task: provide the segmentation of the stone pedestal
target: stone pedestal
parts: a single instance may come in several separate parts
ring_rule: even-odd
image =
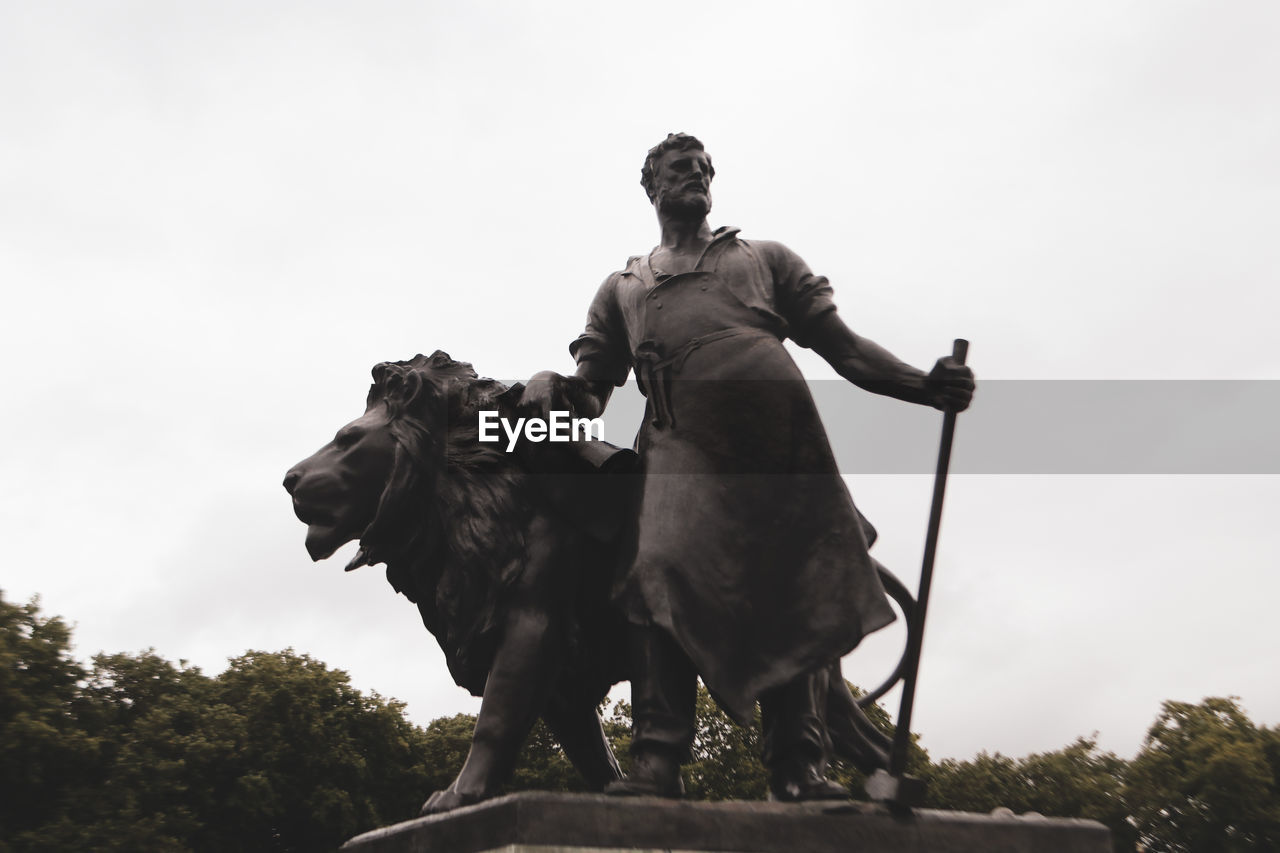
[[[584,795],[521,793],[435,816],[382,828],[353,838],[341,849],[358,853],[702,853],[942,853],[1111,853],[1110,832],[1101,824],[1088,820],[1002,816],[922,810],[905,817],[892,816],[883,806],[859,803],[782,804],[758,802],[707,803]]]

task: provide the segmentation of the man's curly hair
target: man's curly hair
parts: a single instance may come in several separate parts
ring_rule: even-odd
[[[665,140],[651,148],[648,152],[642,168],[641,184],[651,202],[655,199],[656,164],[667,151],[692,149],[706,152],[703,144],[694,136],[680,132],[668,134]],[[714,178],[715,172],[708,155],[709,177]]]

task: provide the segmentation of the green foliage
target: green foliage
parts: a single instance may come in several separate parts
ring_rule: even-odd
[[[1165,702],[1129,772],[1125,792],[1144,849],[1157,853],[1210,853],[1280,849],[1280,730],[1254,726],[1233,698],[1208,698],[1197,705],[1171,701]]]
[[[696,704],[696,726],[692,761],[685,769],[686,791],[691,798],[710,800],[745,799],[762,799],[766,794],[766,772],[760,758],[760,714],[757,707],[752,726],[746,729],[732,721],[716,704],[705,687],[699,683]]]
[[[420,794],[423,802],[431,792],[447,788],[461,769],[469,751],[476,722],[474,715],[459,714],[452,717],[437,718],[429,724],[425,732],[423,768],[426,774]]]
[[[1052,817],[1076,817],[1098,820],[1111,828],[1118,850],[1132,850],[1134,837],[1123,796],[1123,784],[1127,763],[1112,753],[1099,751],[1095,738],[1081,738],[1062,750],[1030,755],[1019,759],[983,752],[970,761],[944,760],[926,769],[923,774],[927,781],[927,804],[934,808],[988,813],[999,806],[1017,813],[1035,812]]]
[[[0,835],[14,850],[85,849],[101,850],[284,851],[333,849],[359,831],[415,816],[427,786],[427,734],[404,719],[402,705],[354,690],[346,674],[292,651],[245,653],[214,679],[183,663],[174,665],[152,652],[96,656],[87,672],[69,656],[70,634],[62,620],[40,617],[36,603],[18,607],[0,600]]]
[[[587,790],[586,782],[564,755],[545,723],[538,721],[523,746],[510,779],[506,787],[507,792],[531,790],[578,792]],[[424,737],[424,758],[425,780],[420,791],[422,801],[431,792],[447,788],[460,771],[469,751],[476,722],[474,715],[461,714],[450,717],[438,718],[428,725]]]
[[[201,833],[210,801],[219,794],[214,782],[231,742],[213,723],[228,716],[212,705],[211,682],[197,668],[172,664],[149,650],[136,655],[118,654],[97,656],[81,701],[81,723],[103,744],[93,773],[68,785],[63,798],[64,811],[55,829],[46,830],[42,840],[67,848],[188,850]]]
[[[476,719],[468,714],[437,719],[423,730],[405,720],[402,704],[358,692],[346,674],[293,651],[245,653],[216,678],[148,652],[96,656],[88,670],[70,655],[71,631],[60,618],[41,616],[37,601],[18,606],[0,598],[0,853],[43,850],[290,851],[334,849],[352,834],[413,816],[428,793],[449,786],[470,749]],[[1001,807],[1053,816],[1093,818],[1111,827],[1118,851],[1221,853],[1280,850],[1280,730],[1254,725],[1234,699],[1210,698],[1198,704],[1167,702],[1132,763],[1098,749],[1096,738],[1081,738],[1063,749],[1016,759],[985,752],[968,761],[934,762],[913,742],[908,770],[928,780],[928,806],[982,812]],[[696,738],[685,781],[691,797],[710,800],[762,798],[766,776],[759,757],[759,718],[750,729],[735,725],[699,687]],[[582,790],[585,785],[540,722],[522,752],[509,789]],[[631,708],[620,701],[604,716],[605,731],[625,770],[630,761]],[[830,775],[860,796],[863,776],[837,760]],[[875,705],[866,714],[886,733],[893,732],[889,715]]]
[[[588,790],[586,782],[565,756],[546,724],[539,719],[523,746],[511,780],[506,787],[509,791],[542,790],[581,792]]]
[[[235,728],[237,767],[223,774],[227,807],[235,811],[236,834],[255,839],[261,849],[310,850],[330,848],[359,831],[414,816],[421,801],[426,744],[424,734],[404,719],[402,703],[386,701],[376,694],[365,696],[351,686],[347,674],[289,650],[278,653],[250,652],[234,660],[214,684],[214,703],[241,717]],[[227,849],[223,843],[209,849]]]
[[[37,600],[24,605],[9,604],[0,596],[0,839],[8,839],[54,819],[57,794],[66,779],[81,777],[94,764],[100,743],[82,729],[78,717],[80,689],[86,673],[70,654],[70,628],[58,617],[41,617]]]

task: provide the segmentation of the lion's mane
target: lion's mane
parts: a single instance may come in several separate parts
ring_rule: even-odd
[[[500,445],[478,441],[478,411],[508,410],[501,397],[508,388],[495,380],[480,378],[470,365],[438,351],[429,356],[418,355],[408,361],[380,363],[374,368],[367,406],[385,406],[396,449],[394,469],[383,492],[374,520],[361,538],[361,563],[385,562],[391,586],[417,604],[425,625],[438,639],[455,682],[480,696],[500,637],[501,592],[520,576],[526,551],[525,530],[536,506],[525,471]]]

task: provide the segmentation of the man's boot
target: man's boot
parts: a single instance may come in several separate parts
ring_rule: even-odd
[[[769,800],[791,802],[815,800],[848,800],[850,795],[845,788],[824,778],[832,748],[824,717],[828,686],[828,673],[825,669],[798,677],[786,685],[766,692],[760,698],[762,725],[763,760],[768,770]]]
[[[659,749],[647,749],[634,752],[631,771],[623,778],[606,786],[605,793],[618,796],[653,796],[669,798],[682,798],[685,792],[680,770],[681,764],[675,757]]]
[[[825,778],[822,770],[825,763],[787,761],[769,768],[768,800],[778,802],[798,802],[820,800],[850,800],[850,792],[842,786]]]
[[[606,794],[625,796],[656,796],[674,798],[683,797],[684,787],[680,772],[681,763],[688,760],[695,733],[695,708],[697,676],[692,664],[677,643],[663,630],[655,626],[631,625],[628,636],[628,655],[632,678],[632,704],[633,734],[631,747],[632,767],[625,777],[605,787]]]

